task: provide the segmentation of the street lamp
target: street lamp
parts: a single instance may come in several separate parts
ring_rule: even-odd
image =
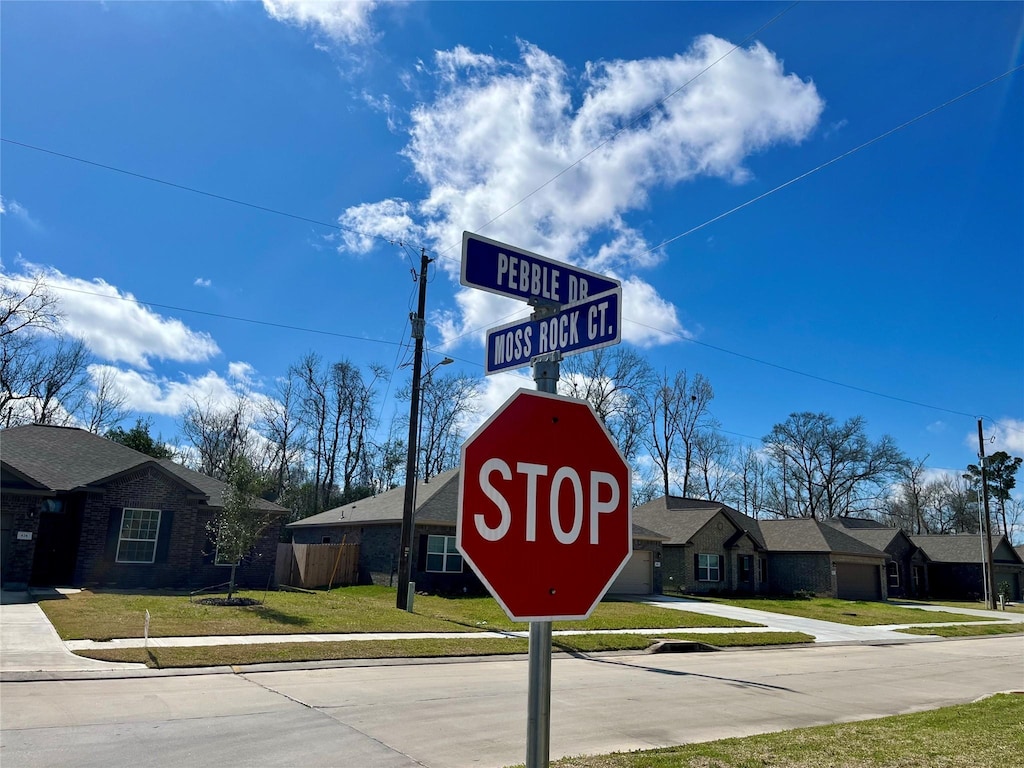
[[[418,472],[418,441],[421,422],[420,408],[421,392],[420,358],[418,354],[414,364],[410,402],[410,415],[405,489],[400,544],[397,607],[412,613],[414,595],[414,591],[411,587],[412,561],[411,557],[414,534],[414,517],[416,498],[416,487]],[[455,362],[452,358],[446,357],[426,372],[425,377],[429,378],[439,367]]]

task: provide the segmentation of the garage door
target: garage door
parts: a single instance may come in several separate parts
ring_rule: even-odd
[[[647,551],[638,550],[633,552],[630,559],[609,590],[609,594],[652,594],[653,588],[652,551]]]
[[[879,575],[880,569],[876,565],[857,563],[836,563],[837,585],[837,595],[840,599],[853,600],[881,600],[881,593]]]

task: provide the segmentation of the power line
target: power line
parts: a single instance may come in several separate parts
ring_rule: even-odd
[[[914,117],[895,127],[813,168],[794,178],[698,225],[680,234],[670,238],[640,254],[644,255],[662,248],[678,240],[696,232],[778,192],[859,151],[870,146],[939,111],[1023,69],[1024,63],[964,92],[953,98]]]
[[[965,412],[933,405],[872,390],[792,368],[691,338],[676,332],[666,331],[629,318],[622,318],[636,325],[723,353],[810,379],[874,396],[951,414],[971,418],[976,418],[975,414]]]
[[[691,343],[752,362],[803,377],[870,395],[928,409],[971,418],[978,418],[975,414],[916,401],[850,384],[779,364],[712,344],[687,337],[679,333],[659,328],[628,318],[622,318],[629,323]],[[148,301],[121,296],[117,296],[63,286],[51,286],[47,286],[60,290],[107,299],[115,299],[131,303],[176,311],[294,331],[400,347],[399,353],[408,346],[407,342],[398,342],[381,339],[375,339],[332,331],[292,325]],[[476,329],[432,347],[429,351],[439,351],[459,338],[476,333],[484,329]],[[4,276],[10,281],[24,283],[33,282],[23,278]],[[454,359],[480,368],[481,363],[459,358]],[[1017,429],[1009,425],[1002,425],[1009,429]],[[1002,424],[996,420],[989,418],[993,423]]]
[[[119,295],[113,296],[102,293],[47,283],[48,288],[107,299],[114,299],[142,306],[148,306],[188,313],[288,330],[367,342],[398,346],[402,346],[404,342],[397,342],[381,339],[375,339],[332,331],[292,325],[250,318],[179,306],[147,301]],[[29,280],[5,275],[4,278],[13,282],[33,283]]]
[[[403,241],[397,241],[379,234],[366,233],[356,229],[284,211],[266,206],[211,192],[155,177],[46,148],[7,138],[0,138],[0,142],[73,161],[180,190],[260,211],[340,231],[344,231],[364,237],[375,238],[391,244],[403,245]]]

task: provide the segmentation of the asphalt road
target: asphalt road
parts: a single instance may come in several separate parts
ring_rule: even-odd
[[[145,765],[206,766],[352,766],[356,768],[403,766],[502,766],[524,761],[527,667],[523,659],[488,660],[125,679],[0,683],[0,760],[5,768],[44,766],[114,768]],[[971,700],[996,691],[1024,688],[1024,641],[1019,637],[991,638],[885,646],[842,645],[698,654],[606,656],[592,659],[559,657],[553,661],[551,757],[640,749],[922,710]]]

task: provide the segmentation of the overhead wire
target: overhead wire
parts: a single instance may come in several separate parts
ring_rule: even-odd
[[[836,163],[1023,69],[1023,63],[970,89],[779,185],[735,207],[650,248],[644,254],[660,249],[723,219]],[[408,250],[409,244],[376,235],[220,195],[17,141],[0,137],[3,142],[42,152],[250,208],[327,227],[385,240]],[[976,418],[974,414],[892,395],[795,369],[691,338],[624,317],[628,322],[708,348],[790,373],[873,396],[954,415]],[[121,296],[113,296],[62,286],[56,286],[61,290],[138,303],[171,310],[297,331],[349,339],[396,345],[402,348],[402,343],[243,317],[154,302],[148,302]],[[626,126],[571,166],[563,170],[560,175],[615,138]],[[440,347],[484,329],[476,329],[444,342]],[[1024,431],[990,418],[992,422],[1018,432]],[[757,31],[763,29],[793,7],[794,3]],[[683,89],[686,83],[660,102]],[[516,207],[512,206],[492,221]],[[533,191],[531,195],[543,188],[546,184]]]

